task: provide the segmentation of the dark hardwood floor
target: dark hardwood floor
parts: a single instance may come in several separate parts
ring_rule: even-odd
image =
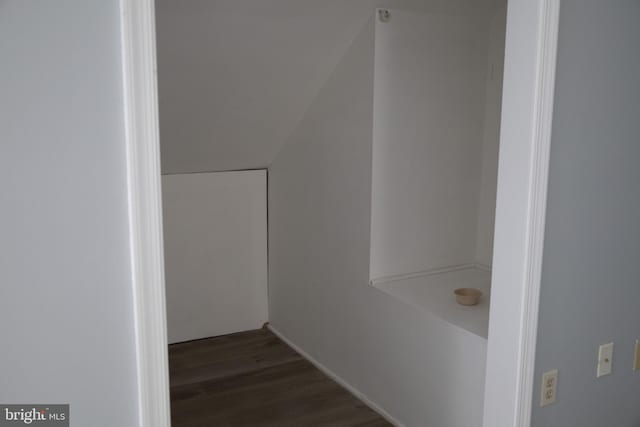
[[[383,427],[391,425],[351,394],[329,378],[266,329],[257,330],[171,345],[169,349],[172,423],[173,427],[245,427],[252,426],[285,427]]]

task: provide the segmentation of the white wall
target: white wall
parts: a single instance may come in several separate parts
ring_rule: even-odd
[[[482,168],[480,180],[480,189],[477,222],[475,257],[475,262],[487,266],[492,266],[493,239],[495,220],[500,130],[502,89],[504,66],[506,16],[506,7],[495,11],[489,23],[489,34],[486,67],[486,93],[485,97],[482,154]]]
[[[71,425],[105,427],[137,425],[136,369],[128,223],[119,5],[118,0],[85,1],[79,0],[39,1],[7,0],[0,2],[0,94],[0,198],[2,205],[0,228],[0,284],[0,403],[70,403]]]
[[[163,208],[168,339],[172,343],[260,328],[268,319],[267,294],[267,229],[266,170],[236,172],[183,174],[163,176]]]
[[[640,228],[637,223],[640,216],[640,138],[640,58],[638,46],[640,39],[640,2],[633,0],[598,1],[594,0],[563,0],[561,4],[556,88],[551,149],[548,201],[540,304],[532,427],[597,426],[636,427],[640,424],[640,373],[632,371],[635,339],[640,339],[640,311],[637,304],[640,299]],[[557,404],[539,408],[539,383],[542,372],[559,369]],[[596,379],[596,366],[599,344],[615,342],[612,375]]]
[[[164,174],[267,167],[272,162],[333,70],[355,36],[376,6],[416,10],[432,13],[485,14],[505,0],[194,0],[156,0],[162,166]]]
[[[448,324],[436,317],[391,298],[368,284],[371,198],[371,172],[373,108],[374,25],[369,22],[352,45],[269,170],[270,323],[281,333],[406,426],[474,427],[481,423],[486,340]]]
[[[481,170],[485,97],[485,76],[487,60],[487,26],[484,19],[474,17],[420,14],[393,10],[390,22],[376,24],[372,198],[371,229],[371,277],[376,278],[475,262]]]

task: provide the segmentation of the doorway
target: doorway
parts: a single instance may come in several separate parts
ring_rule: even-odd
[[[540,219],[543,215],[546,178],[544,166],[545,156],[546,127],[538,125],[545,123],[546,114],[550,108],[549,89],[553,81],[553,73],[539,73],[539,64],[543,63],[545,69],[553,69],[555,54],[554,23],[557,17],[554,13],[554,2],[531,2],[527,4],[515,0],[510,5],[507,36],[507,59],[514,52],[524,52],[524,57],[519,57],[505,72],[505,97],[502,106],[516,104],[527,108],[512,108],[506,117],[512,119],[502,131],[501,142],[500,173],[498,180],[498,213],[496,223],[496,248],[494,252],[494,270],[492,288],[492,319],[494,310],[502,323],[509,317],[508,298],[513,297],[526,303],[517,313],[511,313],[513,320],[525,326],[523,335],[522,328],[514,335],[507,330],[502,333],[498,324],[491,324],[489,330],[488,377],[484,416],[494,420],[501,416],[507,417],[517,404],[507,408],[492,408],[491,400],[500,396],[499,392],[492,390],[491,370],[496,361],[491,349],[494,344],[517,351],[502,352],[500,360],[509,359],[517,366],[526,366],[530,348],[522,354],[520,350],[530,332],[526,332],[537,314],[535,299],[536,264],[531,262],[539,248],[536,239],[540,232]],[[521,369],[515,368],[506,375],[514,377],[513,388],[517,397],[526,394],[527,376],[520,376]],[[144,372],[157,374],[162,371],[162,362],[150,366],[141,350],[141,376],[145,377]],[[532,137],[529,142],[534,149],[518,150],[522,137],[523,126],[519,126],[516,136],[516,125],[522,125],[531,132]],[[131,168],[135,175],[158,172],[157,166],[150,168],[137,164]],[[140,348],[157,348],[158,339],[140,340]],[[515,83],[509,80],[510,73],[517,73],[532,84]],[[154,317],[144,310],[139,310],[140,325],[148,325],[148,320]],[[153,105],[153,88],[149,88],[148,99],[143,96],[136,98],[129,92],[133,99],[147,100],[146,106]],[[138,234],[145,228],[140,222],[132,221]],[[149,52],[143,47],[129,42],[129,49],[138,48],[140,52]],[[513,213],[510,223],[502,222],[501,215]],[[141,389],[150,390],[152,382],[141,381]],[[147,230],[151,237],[159,232],[156,225]],[[139,190],[144,184],[132,178],[133,187]],[[509,259],[518,261],[507,266],[507,257],[502,255],[510,250]],[[506,287],[511,277],[516,277],[516,286]],[[136,17],[147,23],[144,13],[138,16],[134,14],[134,22]],[[128,64],[135,70],[144,68],[132,66],[133,58],[129,58]],[[508,239],[503,232],[508,230],[515,231]],[[143,83],[134,79],[136,87],[146,87]],[[526,247],[523,252],[513,251],[514,247]],[[525,195],[521,197],[509,198],[512,193]],[[153,211],[158,209],[157,205],[148,209],[154,217]],[[153,132],[153,118],[147,122]],[[162,390],[156,390],[156,396],[162,398]],[[148,408],[150,416],[157,412]],[[158,185],[150,190],[157,193]],[[164,317],[155,310],[161,321]],[[138,211],[146,209],[138,204]],[[144,290],[138,289],[138,294],[143,294]],[[538,39],[546,41],[538,45]],[[543,202],[531,204],[531,200]],[[148,259],[140,264],[148,265]],[[153,68],[145,68],[151,73]],[[348,329],[341,333],[349,334]],[[146,279],[141,283],[150,283]],[[141,276],[141,280],[149,277]],[[149,366],[156,370],[148,370]]]

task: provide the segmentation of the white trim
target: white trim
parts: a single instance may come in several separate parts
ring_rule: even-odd
[[[123,61],[123,75],[127,156],[127,174],[129,205],[130,241],[133,285],[137,368],[139,427],[170,427],[170,419],[167,342],[162,229],[159,136],[157,101],[155,30],[154,5],[153,0],[120,0]]]
[[[420,271],[409,273],[387,276],[371,279],[369,283],[375,287],[387,283],[405,280],[424,276],[428,276],[451,272],[457,271],[470,268],[477,268],[483,270],[487,268],[482,265],[473,263],[454,265],[443,267]]]
[[[360,400],[370,408],[388,421],[388,422],[397,427],[406,427],[401,423],[357,389],[307,353],[291,341],[272,325],[267,323],[267,328],[317,368]]]
[[[531,421],[540,288],[544,242],[549,159],[553,110],[560,0],[510,0],[507,30],[507,44],[501,142],[501,149],[496,230],[496,244],[493,269],[492,306],[488,346],[484,423],[485,427],[505,426],[529,427]],[[513,197],[514,191],[526,191],[526,196],[520,199]]]
[[[491,265],[487,265],[482,263],[477,263],[477,262],[472,264],[473,267],[483,271],[491,273],[490,272],[492,271],[492,267]]]
[[[521,366],[516,416],[516,426],[521,427],[530,427],[533,398],[535,359],[543,255],[549,168],[550,147],[551,143],[557,54],[560,0],[545,0],[541,8],[541,31],[538,48],[538,76],[535,109],[535,126],[534,130],[531,174],[530,203],[530,213],[526,284],[523,302],[521,350]]]
[[[383,284],[410,279],[418,277],[428,276],[468,269],[472,268],[487,272],[492,272],[492,267],[484,264],[473,262],[475,263],[470,263],[454,265],[415,272],[395,275],[386,276],[370,279],[369,284],[372,286],[377,287]]]

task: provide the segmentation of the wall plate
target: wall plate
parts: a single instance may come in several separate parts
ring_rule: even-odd
[[[597,371],[597,376],[598,378],[602,376],[612,374],[612,369],[613,357],[614,343],[610,343],[599,346],[599,351]]]
[[[558,374],[558,370],[553,370],[544,373],[542,377],[540,406],[543,407],[553,403],[556,401],[557,388]]]

